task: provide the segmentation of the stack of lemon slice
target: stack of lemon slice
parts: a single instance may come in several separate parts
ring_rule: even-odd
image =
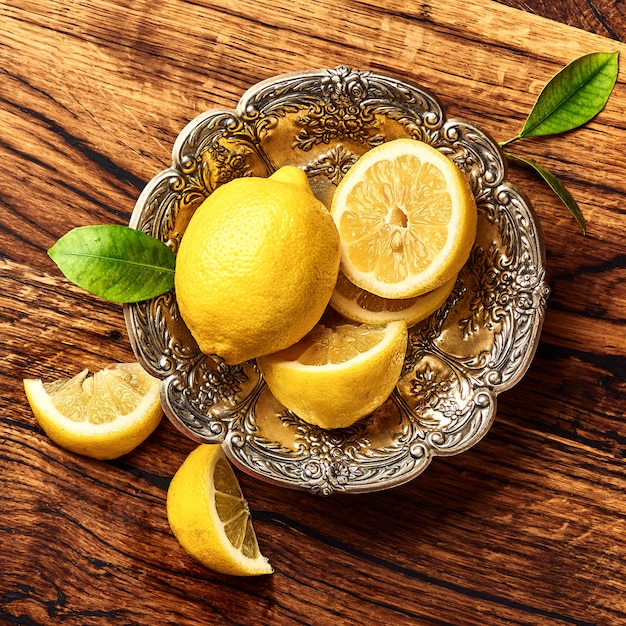
[[[334,302],[344,315],[349,315],[352,308],[343,303],[349,298],[367,311],[370,307],[363,293],[369,293],[383,299],[402,300],[417,298],[414,310],[405,302],[398,314],[413,323],[420,318],[416,309],[422,308],[424,317],[430,315],[435,302],[441,303],[444,294],[452,289],[455,278],[468,257],[476,236],[477,214],[475,200],[465,176],[452,160],[429,144],[411,139],[398,139],[377,147],[364,154],[348,172],[337,188],[333,198],[331,211],[341,237],[341,268],[345,279],[339,280]],[[389,311],[399,307],[372,298],[372,310],[385,308]],[[346,280],[362,290],[349,289]]]

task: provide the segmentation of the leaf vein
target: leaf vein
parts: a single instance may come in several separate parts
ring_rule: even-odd
[[[109,256],[73,252],[71,253],[66,253],[67,256],[86,258],[118,263],[121,264],[125,264],[131,266],[137,266],[173,274],[175,273],[175,269],[160,265],[135,261],[135,260]]]

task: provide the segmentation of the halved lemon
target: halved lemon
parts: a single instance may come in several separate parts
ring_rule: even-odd
[[[465,175],[451,159],[427,143],[413,139],[401,138],[383,144],[365,153],[348,171],[336,189],[332,201],[331,212],[341,236],[341,270],[352,283],[376,295],[387,298],[410,298],[436,289],[456,276],[468,257],[476,236],[477,212],[475,200]]]
[[[256,575],[271,574],[273,570],[267,559],[261,554],[252,523],[249,508],[232,468],[219,444],[202,444],[190,453],[175,474],[169,486],[167,496],[167,516],[172,531],[185,551],[208,568],[225,574],[238,575]]]
[[[154,431],[161,419],[162,413],[159,397],[159,380],[146,373],[138,363],[119,363],[98,371],[90,378],[86,369],[73,377],[47,382],[37,379],[24,379],[25,392],[36,419],[48,436],[58,445],[73,452],[98,459],[113,459],[129,452],[141,443]]]
[[[405,320],[408,328],[425,319],[441,307],[446,301],[456,283],[456,276],[441,286],[425,294],[409,298],[383,298],[367,291],[351,283],[341,271],[330,301],[331,307],[348,319],[357,322],[371,324],[385,324],[391,321]]]
[[[385,326],[377,326],[342,323],[331,325],[320,324],[294,346],[273,354],[258,358],[257,362],[270,390],[277,400],[306,422],[329,429],[347,427],[374,411],[390,396],[400,376],[407,348],[408,335],[406,322],[402,320],[389,323]]]

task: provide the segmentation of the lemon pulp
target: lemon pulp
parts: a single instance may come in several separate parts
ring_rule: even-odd
[[[467,259],[476,235],[477,212],[475,200],[465,176],[452,160],[427,143],[411,139],[398,139],[376,147],[362,155],[339,183],[332,200],[331,213],[340,233],[341,243],[341,270],[352,283],[376,295],[387,298],[409,298],[429,292],[449,281],[457,274]]]

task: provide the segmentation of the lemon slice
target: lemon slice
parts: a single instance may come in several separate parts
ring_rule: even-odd
[[[385,143],[365,153],[348,171],[334,193],[331,211],[341,237],[341,269],[352,283],[376,295],[387,298],[409,298],[429,292],[451,280],[466,262],[476,236],[477,212],[475,200],[465,176],[451,159],[424,142],[403,138]]]
[[[347,427],[376,409],[389,397],[399,378],[406,352],[408,335],[406,321],[400,320],[381,327],[345,323],[334,326],[318,325],[307,335],[295,345],[282,351],[257,359],[257,364],[265,379],[270,390],[277,400],[303,420],[327,429]]]
[[[441,286],[425,294],[411,298],[399,299],[383,298],[358,287],[349,281],[344,274],[340,273],[333,293],[331,297],[330,304],[336,311],[348,319],[356,322],[372,324],[382,324],[398,320],[405,320],[408,328],[425,319],[441,307],[446,301],[456,283],[456,276]]]
[[[72,378],[45,383],[38,379],[24,379],[25,392],[36,419],[48,436],[58,445],[73,452],[98,459],[113,459],[129,452],[141,443],[154,431],[162,416],[159,398],[159,381],[145,372],[138,363],[120,363],[96,372],[92,377],[88,377],[88,370],[84,370]]]
[[[226,574],[237,575],[256,575],[271,574],[273,570],[267,559],[260,552],[257,539],[253,528],[249,508],[232,469],[219,444],[202,444],[189,454],[172,479],[167,494],[167,514],[171,529],[186,552],[210,569]]]

